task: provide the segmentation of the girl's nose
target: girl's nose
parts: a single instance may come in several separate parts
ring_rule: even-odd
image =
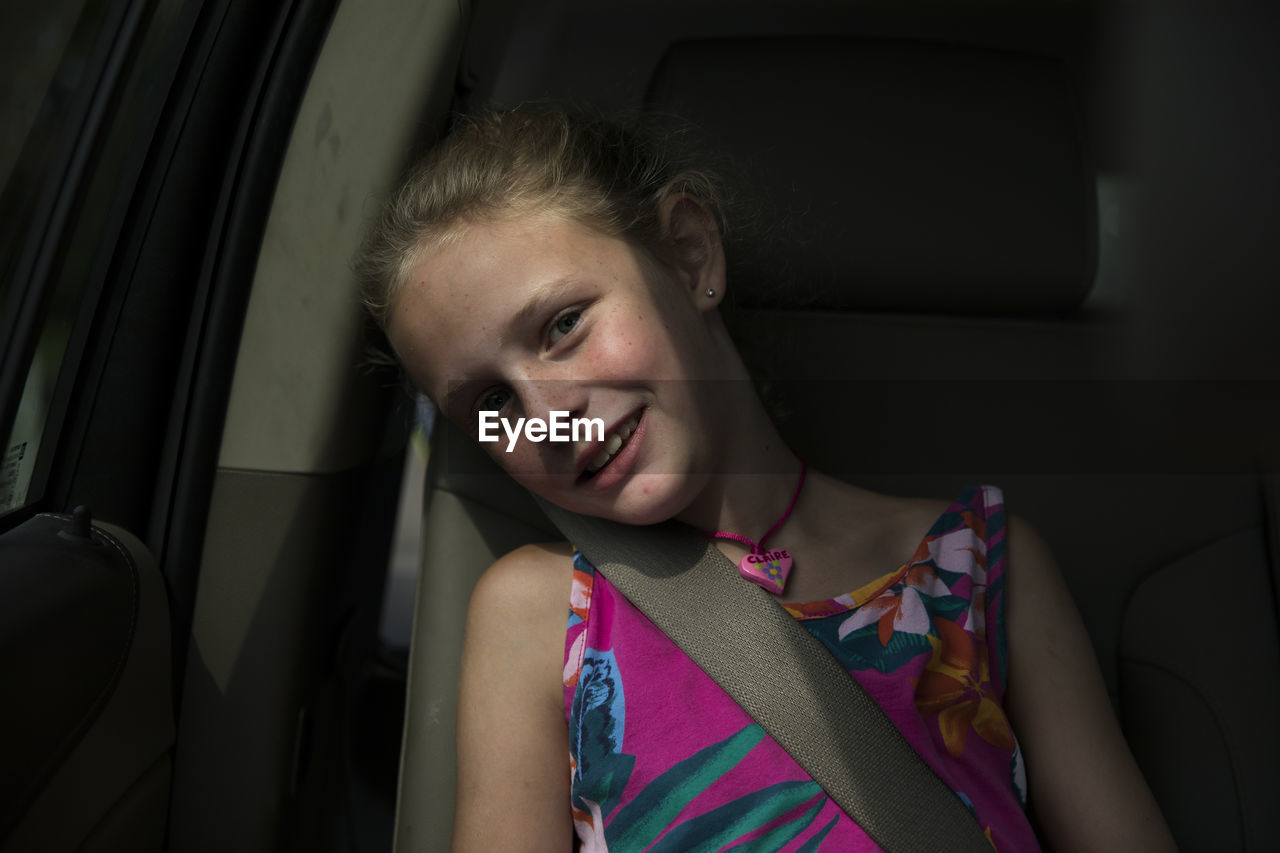
[[[543,380],[539,379],[522,381],[515,390],[522,401],[525,418],[540,418],[545,421],[550,421],[554,413],[565,413],[562,417],[578,417],[584,414],[587,402],[586,384],[576,380]]]

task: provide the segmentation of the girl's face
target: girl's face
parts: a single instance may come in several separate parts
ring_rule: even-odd
[[[622,239],[606,236],[550,212],[465,225],[455,239],[426,251],[413,269],[392,310],[388,337],[414,382],[436,402],[447,417],[478,439],[484,413],[499,441],[481,444],[510,475],[534,492],[570,510],[636,524],[654,523],[679,514],[705,486],[708,472],[717,469],[733,421],[726,389],[736,383],[705,381],[738,378],[736,357],[714,310],[724,290],[723,256],[708,214],[693,202],[676,200],[664,212],[675,212],[673,244],[691,259],[666,267]],[[522,430],[513,443],[501,421],[514,430],[520,418],[550,420],[557,410],[567,418],[602,419],[604,440],[593,430],[574,441],[531,441]]]

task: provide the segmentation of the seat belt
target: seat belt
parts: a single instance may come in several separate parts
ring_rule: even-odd
[[[992,847],[967,806],[910,745],[895,725],[826,648],[758,586],[741,581],[736,568],[713,543],[676,521],[643,528],[576,514],[539,500],[546,514],[597,569],[757,721],[875,842],[891,853],[935,853],[940,850],[991,853]]]

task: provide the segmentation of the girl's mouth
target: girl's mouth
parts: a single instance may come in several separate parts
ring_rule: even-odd
[[[609,464],[627,444],[636,431],[643,413],[642,409],[632,415],[613,432],[606,436],[603,445],[596,455],[591,459],[582,475],[583,480],[593,478],[603,468]]]

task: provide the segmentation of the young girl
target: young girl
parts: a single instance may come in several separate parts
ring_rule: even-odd
[[[412,381],[455,423],[480,438],[482,422],[598,418],[603,430],[560,442],[525,433],[483,445],[519,483],[563,508],[640,526],[676,519],[713,537],[730,561],[755,569],[774,546],[794,557],[794,572],[779,559],[740,583],[757,582],[821,641],[880,705],[935,772],[970,805],[980,826],[998,850],[1037,849],[1025,807],[1030,790],[1040,834],[1056,850],[1169,850],[1174,845],[1111,714],[1087,636],[1041,539],[1018,519],[1007,520],[998,488],[969,488],[952,504],[879,495],[809,470],[784,444],[756,394],[718,310],[728,288],[717,189],[708,175],[685,167],[643,130],[555,108],[525,109],[464,121],[407,182],[370,241],[368,302]],[[564,851],[575,831],[585,849],[871,850],[875,844],[769,736],[567,543],[523,547],[497,561],[479,582],[470,605],[460,700],[455,851]]]

